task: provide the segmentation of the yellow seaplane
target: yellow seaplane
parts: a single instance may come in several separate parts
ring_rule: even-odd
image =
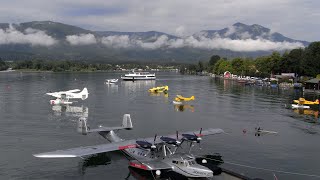
[[[154,93],[161,93],[162,92],[167,93],[169,89],[169,87],[167,86],[160,86],[158,87],[154,87],[148,90],[149,92]]]
[[[183,102],[185,102],[195,100],[195,97],[194,96],[188,97],[184,97],[180,95],[177,95],[174,100],[173,103],[174,104],[183,104]]]
[[[304,99],[306,98],[300,98],[297,100],[293,100],[295,104],[296,103],[302,105],[319,105],[319,99],[318,99],[314,101],[309,101]]]

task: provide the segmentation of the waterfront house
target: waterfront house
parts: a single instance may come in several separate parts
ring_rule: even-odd
[[[320,90],[320,79],[314,78],[315,79],[311,79],[305,82],[305,89],[318,90]]]

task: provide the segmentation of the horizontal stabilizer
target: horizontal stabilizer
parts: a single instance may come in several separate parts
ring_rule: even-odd
[[[130,114],[124,114],[123,117],[122,126],[111,127],[107,127],[101,126],[100,127],[95,129],[91,129],[88,127],[86,118],[80,118],[78,121],[78,132],[83,134],[84,135],[88,134],[86,133],[99,132],[107,132],[117,130],[126,129],[128,130],[133,128],[131,119]]]

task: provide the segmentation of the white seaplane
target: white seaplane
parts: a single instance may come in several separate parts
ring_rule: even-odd
[[[225,132],[221,129],[208,129],[204,130],[200,129],[200,132],[192,131],[174,134],[160,137],[156,135],[154,137],[129,140],[122,139],[116,135],[115,131],[125,129],[133,129],[130,114],[124,114],[123,119],[122,126],[116,127],[107,127],[101,126],[96,129],[91,129],[87,126],[87,122],[85,118],[80,118],[78,122],[78,131],[84,135],[91,133],[97,133],[109,141],[110,143],[85,147],[81,147],[64,150],[60,150],[38,154],[34,154],[35,157],[42,158],[65,158],[78,157],[83,158],[92,156],[100,153],[116,151],[121,151],[130,158],[129,166],[139,170],[152,173],[159,177],[163,174],[170,173],[176,173],[182,176],[190,178],[205,178],[212,177],[217,174],[221,173],[221,168],[213,167],[209,164],[205,158],[201,157],[197,157],[190,153],[191,148],[194,146],[194,143],[198,143],[200,147],[200,142],[204,136],[219,134]],[[186,142],[190,151],[186,152],[178,152],[178,149],[182,149],[181,145]]]
[[[114,84],[118,82],[118,79],[106,79],[105,84],[109,84],[110,85]]]
[[[53,105],[68,105],[73,103],[73,102],[68,100],[73,99],[80,99],[84,100],[88,98],[88,93],[89,95],[87,88],[85,87],[80,93],[80,89],[76,89],[65,91],[54,92],[50,93],[46,93],[46,94],[57,98],[56,100],[50,100],[50,104]]]

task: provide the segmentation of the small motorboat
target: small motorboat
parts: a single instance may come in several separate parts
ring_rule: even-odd
[[[168,86],[160,86],[158,87],[154,87],[148,90],[149,92],[154,93],[159,93],[164,92],[164,93],[168,92],[169,89]]]
[[[300,98],[297,100],[293,100],[294,102],[295,103],[303,105],[319,105],[319,99],[318,99],[314,101],[309,101],[304,99],[306,98]]]
[[[118,79],[106,79],[105,84],[114,84],[118,82]]]

